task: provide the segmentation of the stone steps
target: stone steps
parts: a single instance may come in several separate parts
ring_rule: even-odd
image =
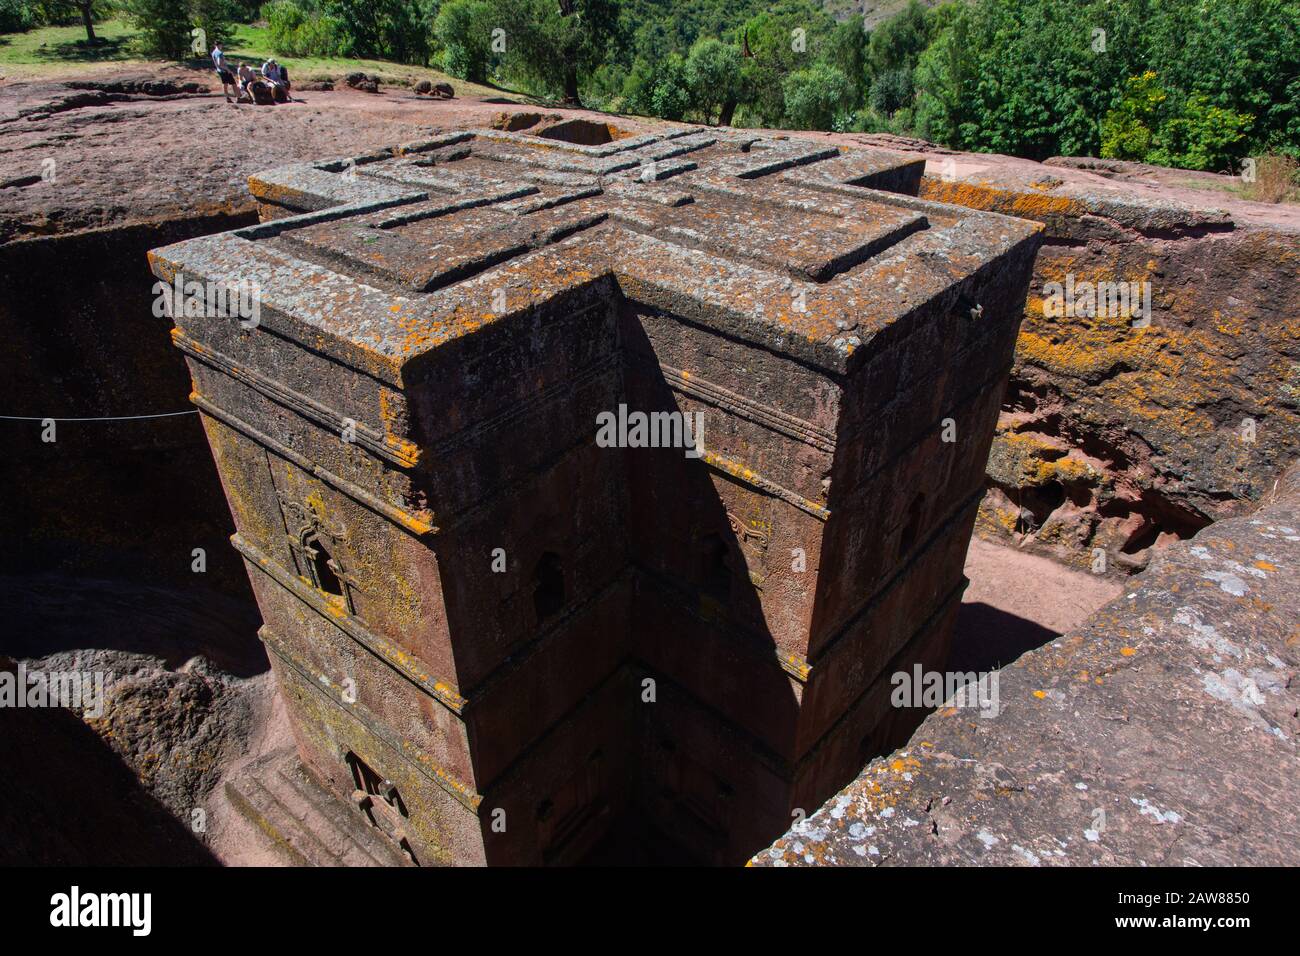
[[[283,749],[259,758],[227,781],[225,792],[234,807],[270,839],[279,853],[295,865],[333,867],[409,866],[412,862],[375,829],[369,826],[361,816],[323,788],[306,772],[293,749]]]

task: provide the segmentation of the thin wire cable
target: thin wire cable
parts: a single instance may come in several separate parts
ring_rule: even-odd
[[[140,420],[182,416],[182,415],[199,414],[199,409],[185,411],[147,415],[125,416],[113,416],[74,418],[33,417],[17,416],[0,416],[0,420],[29,421],[79,422]]]

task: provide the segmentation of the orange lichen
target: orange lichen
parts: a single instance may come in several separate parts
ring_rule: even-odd
[[[922,179],[920,191],[921,198],[1025,218],[1042,220],[1052,216],[1082,216],[1088,212],[1086,205],[1078,200],[1065,196],[1021,192],[1014,189],[1003,188],[987,182],[975,183],[937,179],[927,176]]]

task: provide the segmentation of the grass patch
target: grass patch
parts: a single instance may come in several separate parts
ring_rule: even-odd
[[[47,26],[25,32],[0,36],[0,66],[52,66],[127,62],[139,56],[135,46],[136,31],[123,21],[111,20],[94,25],[98,42],[92,45],[87,42],[84,26]]]
[[[8,79],[50,79],[91,72],[107,65],[136,65],[147,68],[166,64],[144,57],[139,48],[137,30],[124,20],[114,19],[95,24],[95,31],[101,42],[89,46],[82,26],[41,27],[27,32],[0,36],[0,69]],[[470,83],[430,68],[369,59],[308,57],[277,57],[295,82],[339,80],[348,73],[360,71],[377,77],[387,85],[410,86],[422,79],[451,82],[458,95],[489,97],[505,95],[532,103],[532,98],[507,90]],[[258,69],[264,60],[273,55],[267,27],[257,24],[235,24],[233,39],[224,47],[230,62],[247,61]],[[198,56],[182,64],[195,69],[210,70],[210,60]]]
[[[1283,155],[1269,155],[1256,158],[1255,177],[1246,190],[1247,197],[1256,201],[1270,203],[1295,202],[1300,192],[1300,165],[1295,158]]]

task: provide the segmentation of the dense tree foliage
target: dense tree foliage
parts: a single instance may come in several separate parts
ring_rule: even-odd
[[[215,42],[224,39],[230,21],[221,0],[123,0],[122,7],[127,16],[141,32],[142,45],[147,52],[167,59],[182,60],[194,55],[195,39],[202,39],[206,50],[206,42]],[[206,33],[195,36],[195,29],[202,29]]]
[[[733,46],[712,37],[704,37],[693,43],[685,63],[685,79],[691,103],[702,112],[706,122],[716,118],[718,122],[727,125],[731,123],[742,92],[741,73],[742,63],[739,51]]]
[[[501,67],[505,75],[546,95],[559,96],[569,103],[580,103],[580,83],[609,58],[620,34],[619,7],[616,0],[492,0],[495,7],[495,28],[503,31],[497,35],[503,46]]]
[[[0,0],[0,33],[9,33],[22,32],[32,28],[38,22],[32,6],[20,0]]]
[[[450,0],[440,9],[435,22],[435,34],[443,49],[442,63],[445,71],[474,82],[486,83],[492,62],[491,35],[495,18],[493,6],[486,0]]]
[[[839,0],[272,0],[260,8],[275,51],[283,56],[358,56],[434,65],[474,82],[495,83],[597,108],[726,125],[880,131],[924,137],[948,146],[1040,158],[1058,154],[1102,156],[1216,170],[1234,168],[1245,157],[1276,153],[1300,157],[1300,0],[949,0],[928,8],[914,0],[869,33]],[[201,27],[210,42],[224,34],[229,17],[254,18],[258,0],[119,0],[156,53],[180,58],[190,53],[190,29]],[[0,29],[14,30],[41,23],[84,22],[89,34],[105,0],[0,0]]]
[[[261,8],[261,16],[267,23],[272,46],[278,55],[304,57],[311,56],[324,57],[342,55],[347,43],[345,23],[316,6],[296,3],[291,0],[274,0]]]
[[[1041,158],[1051,155],[1106,155],[1219,170],[1247,155],[1300,150],[1300,5],[1291,0],[980,0],[976,3],[951,3],[927,13],[933,36],[914,67],[915,105],[909,124],[917,134],[955,147]]]
[[[915,0],[869,34],[856,16],[836,22],[821,4],[805,0],[623,0],[603,0],[590,14],[566,15],[583,0],[474,0],[491,8],[515,51],[496,58],[487,72],[545,94],[562,94],[601,108],[730,125],[880,131],[922,136],[953,147],[1043,158],[1052,155],[1102,155],[1206,169],[1228,169],[1245,157],[1274,151],[1300,155],[1300,3],[1295,0],[953,0],[927,9]],[[456,38],[443,32],[444,65],[458,72]]]
[[[382,58],[404,63],[428,64],[430,52],[430,39],[437,10],[436,5],[406,0],[322,0],[321,10],[339,22],[344,39],[341,51],[343,55],[366,58]]]

